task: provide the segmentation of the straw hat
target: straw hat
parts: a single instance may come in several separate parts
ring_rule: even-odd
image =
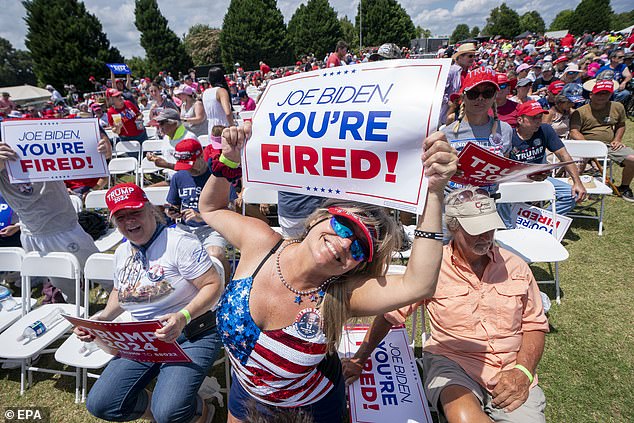
[[[474,43],[467,43],[460,45],[452,57],[453,60],[456,60],[460,55],[468,53],[476,53],[476,47]]]

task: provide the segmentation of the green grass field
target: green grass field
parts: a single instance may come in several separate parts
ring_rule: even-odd
[[[596,221],[575,220],[564,240],[571,257],[560,266],[562,294],[562,305],[553,304],[549,317],[552,330],[547,336],[545,352],[538,370],[540,383],[547,396],[547,421],[556,423],[607,422],[634,422],[634,310],[630,297],[634,289],[634,252],[632,238],[634,234],[634,205],[616,197],[606,199],[605,227],[603,236],[598,237]],[[19,395],[19,371],[0,370],[0,412],[6,407],[38,406],[50,408],[52,422],[87,422],[98,420],[87,414],[84,404],[74,404],[74,378],[34,372],[34,384],[23,396]],[[44,357],[38,362],[39,366],[63,369],[52,357]],[[634,147],[634,131],[630,129],[626,134],[625,144]],[[225,409],[219,409],[214,422],[224,421]],[[539,278],[546,267],[540,266],[533,269]],[[614,167],[616,180],[620,183],[620,169]],[[543,290],[551,295],[552,286],[543,286]]]

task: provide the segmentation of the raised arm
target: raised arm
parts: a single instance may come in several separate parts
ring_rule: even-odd
[[[250,246],[261,248],[272,237],[279,238],[271,228],[264,222],[258,219],[244,216],[228,209],[228,202],[230,183],[227,178],[222,176],[223,171],[230,175],[232,169],[219,162],[219,158],[213,158],[211,165],[213,174],[206,183],[201,193],[199,201],[199,209],[201,216],[205,222],[216,230],[232,245],[241,250]],[[243,127],[231,127],[223,129],[222,138],[222,155],[231,162],[241,163],[241,151],[251,134],[251,123],[247,121]]]
[[[378,278],[360,279],[354,283],[350,296],[350,316],[359,316],[378,315],[429,297],[434,294],[442,257],[442,241],[418,237],[414,239],[412,252],[404,275],[390,275]],[[425,173],[428,178],[428,195],[424,211],[418,221],[417,230],[434,233],[442,233],[442,208],[445,185],[457,169],[457,156],[455,151],[449,144],[444,134],[437,131],[425,140],[423,159]]]

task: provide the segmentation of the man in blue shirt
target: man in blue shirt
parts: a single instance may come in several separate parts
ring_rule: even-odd
[[[631,95],[630,91],[626,89],[628,82],[633,78],[628,68],[624,63],[625,54],[623,50],[617,49],[610,54],[610,63],[601,67],[597,72],[597,79],[613,79],[619,83],[619,87],[614,92],[612,101],[617,101],[625,105],[627,104]]]
[[[561,161],[571,161],[572,159],[560,138],[549,124],[542,124],[542,114],[547,113],[536,100],[520,104],[517,110],[518,114],[518,126],[513,133],[510,158],[519,161],[537,164],[546,163],[546,155],[549,150]],[[577,166],[573,162],[565,167],[573,182],[572,186],[565,182],[550,177],[546,179],[553,184],[556,191],[557,213],[564,215],[571,211],[574,207],[576,202],[581,202],[586,196],[586,190],[580,179]]]
[[[219,233],[205,223],[201,217],[198,206],[200,193],[212,173],[203,157],[203,149],[200,143],[194,139],[185,139],[176,144],[174,156],[177,160],[173,169],[177,171],[171,178],[165,211],[168,216],[175,220],[179,220],[178,227],[197,236],[207,251],[210,257],[219,259],[227,277],[229,276],[229,264],[226,258],[225,250],[227,242]]]

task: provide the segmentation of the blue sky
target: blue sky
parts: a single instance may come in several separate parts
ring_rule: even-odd
[[[400,4],[405,8],[415,24],[430,29],[434,35],[449,35],[457,24],[464,23],[471,27],[476,25],[482,28],[491,9],[502,3],[496,0],[451,0],[447,1],[425,0],[401,0]],[[125,57],[144,56],[144,52],[139,43],[140,36],[134,25],[134,0],[85,0],[86,8],[99,18],[111,43],[118,48]],[[187,32],[188,28],[194,24],[201,23],[221,28],[223,18],[229,4],[229,0],[158,0],[159,6],[164,16],[168,18],[170,27],[180,36]],[[17,0],[0,0],[0,36],[9,40],[15,48],[24,49],[24,41],[26,26],[23,20],[25,13],[21,2]],[[522,14],[528,11],[535,10],[541,14],[548,26],[558,12],[565,8],[574,8],[581,0],[574,0],[560,3],[549,0],[507,0],[507,5]],[[358,0],[330,0],[330,3],[340,16],[346,15],[354,22]],[[278,0],[278,6],[287,22],[298,6],[307,0]],[[623,12],[633,9],[631,0],[614,0],[611,2],[614,12]]]

